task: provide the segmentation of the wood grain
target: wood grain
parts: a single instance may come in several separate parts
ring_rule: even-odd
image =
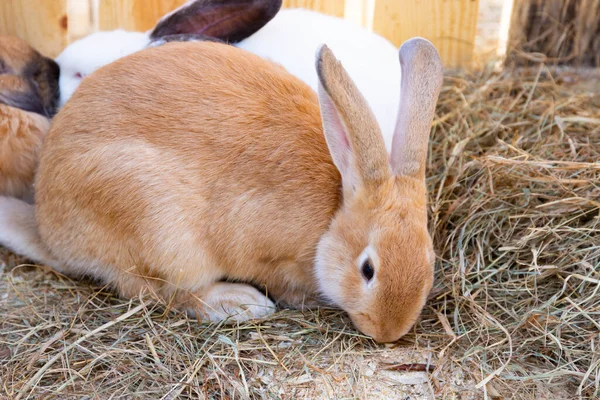
[[[479,4],[479,0],[376,0],[374,15],[373,30],[392,41],[398,47],[406,40],[419,35],[429,40],[437,47],[445,67],[457,67],[466,65],[471,61],[474,49]]]
[[[479,4],[479,0],[283,0],[283,8],[301,7],[340,17],[346,17],[382,35],[398,46],[411,37],[422,36],[432,41],[439,51],[445,66],[453,68],[468,65],[473,55]],[[99,0],[96,21],[92,21],[91,0],[0,0],[0,34],[14,34],[26,40],[46,55],[54,57],[71,41],[90,33],[94,28],[104,30],[122,29],[136,31],[146,31],[152,28],[161,17],[185,3],[188,0]]]
[[[322,13],[339,17],[343,17],[345,8],[345,0],[284,0],[282,7],[287,8],[304,8],[322,12]]]
[[[374,0],[346,0],[345,3],[344,18],[350,21],[358,24],[368,29],[372,29],[373,21],[374,4]]]
[[[98,25],[100,30],[111,30],[119,28],[134,31],[146,31],[154,27],[160,18],[166,14],[187,2],[187,0],[100,0],[98,20]]]
[[[68,43],[68,31],[69,21],[67,13],[67,0],[0,0],[0,34],[17,36],[27,41],[35,48],[43,54],[50,57],[56,57]]]

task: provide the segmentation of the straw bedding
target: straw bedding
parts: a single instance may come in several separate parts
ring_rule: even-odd
[[[268,319],[234,327],[198,324],[143,298],[128,303],[90,282],[75,282],[55,274],[46,268],[20,265],[24,261],[4,251],[0,285],[0,397],[19,398],[404,398],[490,399],[511,398],[599,398],[600,392],[600,101],[597,78],[567,71],[550,72],[544,67],[501,73],[486,69],[478,73],[446,76],[433,129],[428,170],[431,227],[438,254],[436,287],[417,327],[399,343],[380,347],[356,332],[344,314],[333,309],[307,313],[285,310]]]

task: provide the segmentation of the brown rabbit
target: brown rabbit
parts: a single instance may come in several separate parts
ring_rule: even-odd
[[[92,276],[112,285],[122,296],[133,297],[145,288],[200,317],[214,321],[230,317],[239,320],[267,315],[274,310],[270,299],[245,281],[263,288],[277,301],[295,306],[316,299],[345,309],[360,331],[381,342],[394,341],[406,333],[417,319],[432,285],[434,254],[428,230],[424,173],[430,126],[441,81],[441,65],[436,49],[424,39],[414,39],[401,46],[402,100],[390,159],[373,114],[340,63],[325,45],[318,53],[316,66],[320,81],[319,96],[283,68],[237,48],[216,43],[174,43],[141,51],[104,67],[86,79],[55,120],[42,153],[36,191],[35,220],[33,207],[12,199],[0,198],[0,243],[67,274]]]
[[[31,189],[41,147],[50,125],[49,118],[54,114],[58,99],[59,66],[52,60],[44,57],[19,38],[10,36],[0,36],[0,195],[27,198],[31,196]]]

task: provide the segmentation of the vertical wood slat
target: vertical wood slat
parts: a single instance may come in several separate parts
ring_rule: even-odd
[[[283,3],[282,8],[303,8],[310,9],[316,11],[322,12],[322,13],[339,17],[343,17],[345,8],[345,0],[284,0]]]
[[[345,19],[358,24],[370,30],[372,29],[373,22],[374,0],[346,0],[345,3],[344,17]]]
[[[479,0],[283,0],[283,8],[302,7],[341,17],[346,17],[367,27],[387,38],[397,46],[411,37],[422,36],[432,41],[438,49],[446,67],[463,66],[471,60],[474,48]],[[94,0],[0,0],[0,33],[16,35],[25,39],[44,54],[54,57],[72,40],[91,32],[91,22],[83,20],[90,19],[80,2],[89,3]],[[151,29],[162,16],[185,3],[188,0],[99,0],[97,28],[101,30],[122,29],[140,31]]]
[[[411,37],[420,36],[430,40],[437,48],[440,53],[444,66],[452,68],[466,65],[471,61],[474,49],[479,5],[479,0],[376,0],[375,6],[373,30],[392,41],[397,47]]]
[[[98,26],[100,30],[111,30],[120,28],[127,30],[144,32],[154,27],[160,18],[166,14],[187,2],[187,0],[100,0],[98,20],[99,22]]]
[[[0,0],[0,34],[15,35],[25,40],[44,55],[51,57],[57,56],[68,43],[68,27],[67,0]]]
[[[67,0],[68,28],[68,42],[70,43],[86,36],[92,33],[94,28],[93,13],[93,0]]]
[[[99,11],[99,29],[102,30],[122,29],[136,31],[146,31],[152,28],[161,17],[185,3],[188,0],[100,0]],[[345,5],[343,0],[284,0],[282,7],[289,8],[306,8],[322,12],[329,15],[343,17]]]
[[[188,0],[100,0],[99,11],[99,29],[102,30],[122,29],[136,31],[145,31],[151,29],[161,17],[185,3]],[[343,0],[283,0],[283,8],[305,8],[340,17],[344,16],[345,5]]]

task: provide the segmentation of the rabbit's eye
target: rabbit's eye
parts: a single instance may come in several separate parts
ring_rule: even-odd
[[[0,59],[0,74],[4,74],[4,73],[8,72],[8,69],[6,65],[3,60]]]
[[[74,77],[77,79],[82,79],[84,77],[82,73],[78,72],[74,74]]]
[[[367,259],[363,262],[362,267],[362,273],[366,280],[369,281],[373,278],[375,272],[370,260],[368,259]]]

